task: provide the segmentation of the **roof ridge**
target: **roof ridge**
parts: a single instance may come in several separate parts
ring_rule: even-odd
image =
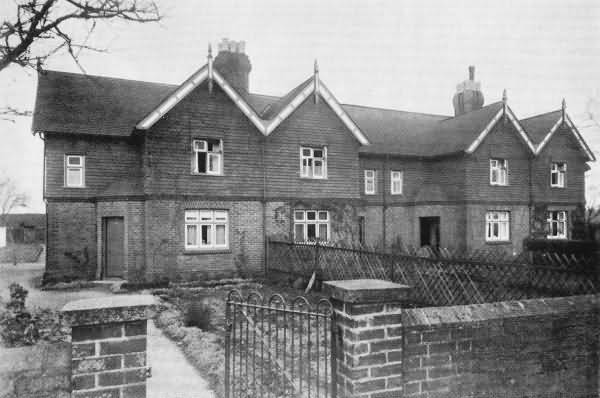
[[[524,121],[548,115],[552,113],[559,112],[563,111],[561,110],[563,109],[558,109],[556,110],[550,111],[527,117],[527,118],[520,119],[521,122]]]
[[[157,85],[178,87],[178,84],[174,83],[165,83],[145,80],[141,80],[124,78],[102,75],[98,75],[92,74],[61,71],[48,69],[46,69],[40,74],[44,75],[49,72],[53,74],[57,74],[70,75],[82,77],[98,78],[102,79],[115,80],[125,81],[135,83],[141,83]]]
[[[452,116],[446,115],[421,112],[408,111],[399,109],[387,108],[377,107],[373,106],[356,104],[343,103],[340,105],[344,106],[348,106],[372,109],[384,111],[395,112],[407,113],[411,114],[429,116],[448,118],[452,118]]]

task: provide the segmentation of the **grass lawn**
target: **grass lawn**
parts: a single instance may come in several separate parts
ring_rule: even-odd
[[[225,311],[227,295],[233,289],[238,289],[244,298],[252,291],[260,293],[266,302],[273,294],[279,294],[289,303],[299,295],[305,296],[313,307],[325,296],[317,292],[304,295],[303,291],[280,285],[274,285],[265,281],[255,282],[239,281],[229,284],[212,287],[174,287],[166,289],[157,289],[152,292],[161,298],[163,304],[156,319],[156,324],[168,336],[178,344],[192,363],[209,382],[211,388],[220,396],[224,396],[225,342],[226,328]],[[282,319],[282,314],[270,313],[270,323],[260,310],[249,309],[245,313],[256,322],[248,334],[248,322],[236,323],[235,333],[237,350],[234,354],[237,362],[235,380],[243,382],[236,387],[243,388],[258,394],[260,388],[266,388],[273,391],[289,388],[289,383],[274,381],[285,380],[279,366],[285,361],[288,374],[291,377],[290,364],[295,363],[297,367],[293,379],[298,380],[302,376],[305,390],[308,377],[306,361],[309,360],[313,370],[310,379],[316,379],[316,364],[319,357],[321,361],[319,389],[327,385],[323,366],[324,360],[323,355],[327,355],[324,339],[329,337],[325,332],[324,321],[320,320],[320,336],[316,335],[315,318],[311,319],[311,344],[308,343],[307,322],[301,322],[302,318],[289,317]],[[257,348],[256,356],[257,361],[254,367],[241,366],[239,359],[253,354],[243,350],[250,345]],[[247,380],[274,380],[270,386],[248,386]],[[271,344],[271,359],[269,359],[269,344]],[[302,373],[298,373],[301,368],[306,370]],[[308,354],[309,346],[312,354]]]

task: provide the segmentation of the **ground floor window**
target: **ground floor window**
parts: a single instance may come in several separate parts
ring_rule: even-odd
[[[550,211],[548,214],[548,233],[547,238],[552,239],[567,239],[567,220],[566,211]]]
[[[330,237],[329,226],[329,212],[320,210],[294,210],[294,241],[328,241]]]
[[[185,249],[224,249],[228,248],[228,212],[221,210],[185,210]]]
[[[508,211],[491,211],[486,213],[486,241],[494,242],[495,241],[509,241],[510,221],[510,215]]]

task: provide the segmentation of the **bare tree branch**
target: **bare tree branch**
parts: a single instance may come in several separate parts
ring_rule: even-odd
[[[0,107],[0,120],[8,121],[14,123],[15,123],[14,117],[28,117],[32,116],[32,112],[27,110],[20,110],[10,106],[5,107]]]
[[[0,71],[12,64],[16,64],[25,67],[41,70],[45,61],[60,50],[66,50],[80,69],[85,71],[79,61],[79,56],[82,50],[101,51],[107,51],[87,44],[95,28],[97,20],[119,20],[142,23],[161,21],[161,16],[157,7],[153,0],[17,0],[16,5],[17,9],[13,19],[0,20]],[[62,27],[76,20],[88,26],[86,37],[80,42]],[[36,50],[32,48],[33,44],[39,42],[49,42],[51,50]]]
[[[2,218],[7,214],[18,207],[24,207],[27,205],[28,199],[27,195],[18,191],[15,183],[10,178],[6,177],[7,178],[0,179],[0,218]]]

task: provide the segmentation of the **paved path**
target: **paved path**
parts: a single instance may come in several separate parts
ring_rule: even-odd
[[[176,344],[167,338],[159,329],[155,327],[153,322],[149,322],[149,342],[148,362],[152,369],[152,378],[148,379],[148,394],[147,398],[214,398],[213,392],[208,389],[208,383],[200,377],[194,367],[190,364]]]
[[[212,392],[208,388],[208,384],[187,360],[177,345],[166,337],[160,330],[155,327],[153,322],[149,322],[148,337],[148,365],[152,367],[152,378],[148,379],[148,387],[147,398],[213,398]],[[27,302],[28,307],[41,307],[59,310],[68,302],[81,299],[109,296],[111,293],[105,288],[101,288],[74,290],[65,290],[43,291],[35,288],[33,281],[40,277],[44,271],[44,262],[13,265],[14,264],[0,264],[0,295],[4,300],[8,300],[9,296],[8,286],[14,281],[22,285],[29,291]]]

